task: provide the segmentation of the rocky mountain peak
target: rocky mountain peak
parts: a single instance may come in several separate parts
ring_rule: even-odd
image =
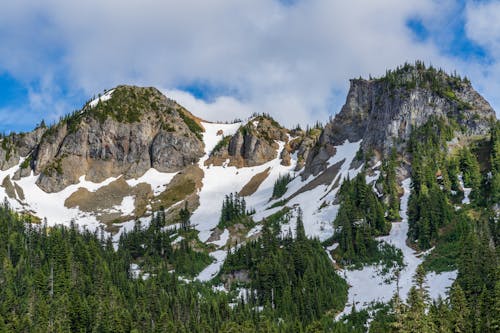
[[[399,152],[403,152],[412,129],[420,126],[427,122],[431,116],[443,117],[448,121],[455,122],[465,135],[484,135],[488,132],[491,122],[495,117],[495,112],[484,98],[474,90],[468,79],[455,74],[451,75],[432,67],[426,67],[422,62],[417,62],[413,65],[407,64],[393,71],[389,70],[384,77],[373,79],[354,79],[350,81],[350,88],[344,106],[334,119],[325,126],[315,151],[309,156],[304,176],[315,175],[324,170],[326,161],[334,154],[333,146],[340,144],[347,140],[353,143],[363,139],[361,147],[363,153],[371,155],[376,152],[385,156],[394,146]]]
[[[175,172],[197,162],[204,152],[202,138],[203,128],[199,120],[175,102],[167,98],[155,88],[146,88],[131,86],[118,86],[86,104],[83,108],[63,118],[59,123],[44,129],[25,134],[29,144],[24,144],[26,149],[10,149],[19,152],[19,156],[29,156],[29,166],[19,176],[29,175],[31,170],[40,175],[37,183],[45,192],[56,192],[79,181],[80,176],[85,175],[87,180],[100,182],[108,178],[122,175],[127,178],[139,177],[152,167],[162,172]]]

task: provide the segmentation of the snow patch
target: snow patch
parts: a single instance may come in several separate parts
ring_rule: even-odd
[[[452,284],[455,280],[458,273],[455,269],[454,271],[438,273],[432,272],[428,273],[426,277],[427,279],[427,284],[429,287],[429,294],[432,299],[437,299],[440,297],[445,298],[448,291]]]
[[[210,244],[213,244],[217,246],[218,248],[226,245],[229,238],[230,234],[228,229],[224,229],[223,233],[220,235],[220,239],[216,241],[210,242]]]
[[[464,197],[462,201],[462,204],[470,204],[470,199],[469,197],[472,190],[471,188],[466,188],[463,181],[463,176],[461,173],[458,177],[459,183],[464,192]]]
[[[166,173],[160,172],[153,168],[151,168],[147,171],[139,178],[126,180],[127,184],[131,187],[135,187],[137,185],[141,183],[146,183],[150,185],[153,191],[154,196],[156,196],[163,192],[168,184],[170,183],[177,173]]]
[[[173,245],[181,242],[184,238],[183,236],[178,236],[171,244]]]
[[[113,88],[112,90],[111,90],[107,92],[103,95],[102,96],[95,99],[90,102],[89,105],[92,109],[93,108],[100,102],[104,102],[110,99],[114,90]]]
[[[12,207],[19,211],[29,211],[41,218],[46,218],[49,225],[60,224],[69,225],[71,221],[77,222],[79,226],[86,227],[93,231],[101,225],[96,219],[93,214],[80,211],[78,208],[68,208],[64,206],[65,200],[80,188],[85,188],[92,193],[118,179],[113,176],[100,183],[96,183],[85,180],[85,176],[81,176],[78,183],[68,186],[60,192],[51,193],[47,193],[40,189],[36,183],[38,179],[32,172],[30,176],[21,178],[22,179],[13,182],[22,188],[24,193],[25,199],[21,204],[15,200],[10,200]],[[3,179],[3,175],[14,168],[0,173],[0,178]],[[129,209],[129,206],[124,207]]]
[[[247,233],[246,238],[249,238],[254,236],[261,232],[261,231],[263,227],[262,225],[257,225],[254,227]]]
[[[122,200],[121,204],[117,206],[113,206],[111,210],[117,211],[122,213],[122,215],[130,215],[134,212],[135,208],[135,196],[127,196],[122,199]]]
[[[227,254],[227,252],[223,250],[218,250],[211,253],[210,252],[210,256],[214,258],[216,262],[214,262],[208,266],[201,272],[199,274],[195,279],[201,282],[205,282],[209,281],[215,277],[217,275],[221,268],[226,258]]]
[[[213,230],[217,225],[219,220],[222,203],[225,196],[231,193],[237,192],[247,184],[254,175],[262,172],[269,168],[269,175],[260,185],[257,192],[250,196],[245,197],[246,202],[248,209],[253,208],[258,212],[264,211],[268,206],[276,179],[280,176],[291,172],[295,167],[296,158],[290,166],[283,166],[279,157],[281,152],[285,146],[285,142],[278,142],[278,148],[276,154],[276,158],[271,161],[258,166],[252,167],[237,168],[226,164],[222,166],[205,166],[205,162],[209,157],[210,153],[218,142],[222,139],[221,130],[224,136],[233,135],[240,127],[242,123],[226,124],[202,123],[205,129],[203,136],[205,147],[205,156],[200,160],[199,164],[200,168],[204,171],[203,186],[199,193],[200,205],[194,212],[191,218],[191,222],[200,233],[198,237],[202,242],[206,242],[209,238]],[[253,217],[257,221],[269,214],[257,215]]]
[[[347,139],[342,145],[336,146],[336,154],[328,160],[328,166],[343,162],[338,173],[334,180],[329,184],[317,186],[318,187],[300,194],[287,203],[288,206],[298,205],[302,206],[304,226],[306,233],[309,237],[317,237],[322,241],[332,236],[334,232],[332,223],[338,212],[339,206],[331,204],[335,199],[340,186],[334,187],[337,180],[343,180],[348,177],[352,179],[362,170],[363,164],[357,169],[350,169],[350,166],[356,155],[356,153],[359,149],[361,141],[351,143]],[[298,177],[289,184],[288,190],[284,197],[290,196],[312,180],[310,176],[305,182]]]

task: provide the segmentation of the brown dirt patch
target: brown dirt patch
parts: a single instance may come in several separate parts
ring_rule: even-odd
[[[270,167],[268,167],[268,168],[261,172],[255,175],[250,179],[248,183],[243,186],[239,193],[239,196],[249,196],[255,193],[266,178],[269,176],[270,172]]]
[[[203,172],[198,166],[192,165],[183,170],[177,174],[167,186],[166,189],[153,200],[152,205],[153,209],[168,208],[177,203],[185,199],[190,195],[196,192],[196,190],[201,188],[202,184]]]
[[[310,182],[305,185],[296,192],[286,199],[290,200],[300,194],[313,189],[320,185],[327,185],[331,184],[339,172],[342,165],[345,161],[345,159],[329,167],[322,173],[317,177]]]
[[[84,188],[80,188],[65,200],[65,205],[68,209],[78,207],[81,211],[88,212],[92,212],[96,213],[96,217],[100,222],[108,224],[128,220],[132,217],[142,216],[146,211],[147,202],[152,198],[152,190],[150,185],[145,183],[141,183],[131,188],[126,182],[124,178],[120,178],[106,186],[99,188],[96,192],[91,192]],[[131,216],[123,217],[120,212],[112,211],[113,206],[117,206],[121,204],[124,197],[133,195],[135,199],[134,203],[135,209]]]
[[[16,197],[15,189],[13,184],[10,179],[10,176],[7,176],[3,179],[2,184],[2,185],[5,189],[5,191],[8,197],[12,199],[15,199]]]
[[[192,165],[187,167],[182,171],[177,174],[167,186],[165,190],[151,201],[151,205],[154,210],[165,209],[167,224],[177,223],[179,218],[179,211],[184,208],[186,203],[190,212],[192,212],[199,207],[199,197],[197,193],[202,187],[203,171],[196,165]]]
[[[120,178],[94,192],[91,192],[84,188],[80,188],[66,199],[65,204],[66,208],[73,208],[77,207],[82,211],[91,213],[95,213],[96,217],[99,222],[107,224],[107,230],[111,232],[116,231],[118,228],[112,224],[130,220],[136,217],[147,216],[149,209],[155,211],[163,208],[166,212],[166,218],[168,222],[175,223],[179,216],[179,210],[184,207],[184,201],[188,203],[188,208],[192,213],[199,205],[199,199],[196,191],[201,188],[202,184],[203,172],[197,165],[193,165],[186,168],[175,176],[162,193],[155,197],[150,185],[146,183],[140,183],[133,187],[129,186],[123,177]],[[120,205],[126,196],[133,196],[135,200],[134,203],[134,212],[128,216],[122,216],[121,212],[114,211],[112,207]]]
[[[26,200],[25,199],[25,197],[23,189],[16,183],[14,183],[14,185],[18,198],[22,201]]]

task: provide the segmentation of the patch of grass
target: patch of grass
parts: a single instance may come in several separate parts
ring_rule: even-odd
[[[161,125],[161,129],[166,131],[169,132],[175,132],[175,129],[171,124],[167,123],[162,123]]]
[[[278,201],[273,204],[269,207],[266,209],[270,209],[282,206],[286,204],[288,200],[287,199],[283,199],[283,200]]]
[[[451,100],[456,100],[457,98],[456,94],[451,90],[444,90],[442,93],[444,96],[445,97]]]
[[[457,269],[457,261],[460,257],[461,249],[463,245],[463,241],[469,227],[467,220],[472,219],[477,220],[481,219],[480,213],[477,212],[472,209],[465,210],[464,207],[453,223],[440,230],[438,239],[434,245],[434,249],[424,258],[423,264],[426,271],[433,271],[437,273],[447,271],[451,271]]]
[[[21,163],[20,168],[22,169],[26,169],[30,167],[32,159],[32,155],[30,155]]]
[[[438,273],[455,270],[457,268],[456,266],[457,260],[460,254],[461,247],[459,242],[452,242],[448,243],[442,242],[437,244],[433,251],[425,257],[423,264],[426,271],[433,271]]]
[[[195,183],[193,179],[182,178],[179,182],[168,188],[157,197],[158,201],[165,207],[169,207],[174,204],[182,200],[187,196],[195,191]]]
[[[199,140],[200,140],[204,139],[202,137],[203,129],[197,122],[186,114],[183,110],[179,110],[179,114],[182,119],[192,133],[194,133]]]

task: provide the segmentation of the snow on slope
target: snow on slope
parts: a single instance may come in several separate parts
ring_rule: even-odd
[[[361,141],[351,143],[347,140],[343,145],[336,146],[336,153],[328,162],[328,167],[339,162],[343,162],[338,174],[330,184],[320,185],[313,189],[300,194],[295,197],[288,202],[286,206],[300,205],[303,212],[303,220],[306,233],[309,237],[319,237],[320,240],[324,240],[333,235],[333,227],[332,222],[335,218],[337,214],[339,206],[331,204],[335,198],[340,186],[334,187],[337,180],[342,180],[348,177],[352,179],[361,171],[362,166],[355,170],[349,168],[359,148]],[[298,176],[288,186],[287,193],[282,197],[287,198],[309,182],[315,177],[310,177],[303,182]],[[323,202],[329,203],[321,209]]]
[[[454,270],[449,272],[443,272],[438,274],[434,272],[427,273],[427,284],[429,287],[429,294],[432,299],[438,299],[440,295],[443,299],[445,296],[445,294],[451,286],[451,285],[456,278],[459,271]]]
[[[205,166],[204,164],[213,149],[222,138],[222,136],[216,134],[221,130],[224,136],[234,135],[242,123],[227,124],[207,123],[201,123],[205,129],[203,135],[203,139],[205,146],[205,156],[200,159],[199,164],[200,168],[204,171],[204,176],[202,181],[203,185],[199,193],[200,205],[193,213],[191,218],[191,222],[200,233],[199,238],[202,242],[206,242],[209,238],[212,230],[218,223],[222,201],[225,195],[240,189],[245,183],[242,175],[238,175],[238,169],[231,167],[226,168],[222,167]]]
[[[397,285],[396,281],[387,282],[387,276],[382,276],[379,272],[379,267],[375,266],[367,266],[360,270],[344,270],[343,274],[350,286],[348,298],[348,304],[339,317],[350,312],[352,308],[352,302],[356,302],[356,309],[366,308],[370,303],[379,301],[384,302],[388,302],[397,291]],[[401,183],[405,193],[401,199],[401,209],[400,214],[403,221],[392,223],[390,235],[378,238],[402,250],[406,267],[400,272],[399,283],[399,293],[401,298],[405,300],[412,285],[413,277],[418,266],[422,263],[423,259],[414,250],[407,246],[406,242],[408,229],[408,220],[407,211],[410,192],[410,179],[406,179]],[[428,274],[427,281],[431,297],[436,298],[440,295],[444,297],[447,290],[451,285],[456,276],[456,272],[445,272],[440,274],[432,273]]]
[[[205,157],[201,159],[199,165],[204,170],[203,186],[199,194],[200,198],[200,207],[194,211],[191,221],[199,232],[199,238],[203,243],[208,240],[213,230],[218,224],[222,202],[226,194],[237,192],[256,174],[264,171],[269,168],[269,175],[260,185],[255,193],[245,198],[248,207],[257,210],[253,220],[257,222],[283,208],[266,209],[274,203],[293,194],[313,179],[313,176],[303,181],[299,177],[295,177],[288,185],[287,193],[280,199],[269,201],[272,195],[274,184],[280,175],[290,174],[293,176],[298,173],[293,172],[296,166],[297,159],[296,155],[292,156],[290,167],[281,165],[280,153],[285,146],[285,142],[278,142],[279,146],[275,159],[259,166],[239,168],[227,166],[205,166],[204,164],[212,150],[222,137],[216,133],[222,129],[224,135],[231,135],[235,133],[242,123],[224,124],[202,123],[206,130],[203,136],[205,144]],[[347,141],[342,145],[338,146],[336,154],[328,161],[328,165],[332,165],[338,162],[344,161],[337,177],[332,183],[319,186],[311,190],[298,195],[288,202],[287,206],[291,207],[298,204],[302,207],[306,232],[311,237],[315,236],[325,239],[334,234],[330,223],[336,216],[338,206],[328,206],[319,210],[324,200],[332,202],[339,188],[331,189],[337,178],[342,179],[355,176],[361,169],[355,170],[348,170],[361,142],[351,143]]]
[[[124,215],[129,215],[133,213],[135,209],[135,196],[127,196],[122,199],[122,200],[121,204],[113,207],[112,209],[116,211],[120,212]]]
[[[95,99],[90,102],[89,105],[92,108],[96,106],[99,102],[103,102],[108,100],[110,99],[112,94],[114,91],[114,89],[111,90],[107,92],[103,95],[102,96]]]
[[[208,244],[213,244],[217,246],[219,248],[225,246],[227,242],[229,239],[230,234],[228,229],[224,229],[223,233],[220,236],[219,240],[211,242]]]
[[[25,158],[21,158],[18,165],[4,171],[0,171],[0,183],[6,176],[10,176],[12,184],[17,184],[23,191],[25,199],[23,200],[8,198],[11,207],[17,211],[28,211],[41,218],[46,218],[49,225],[62,224],[69,225],[71,221],[75,221],[80,227],[86,227],[93,231],[101,225],[93,214],[84,212],[76,208],[68,208],[64,206],[65,200],[80,188],[84,188],[91,192],[94,192],[103,187],[108,185],[120,177],[111,177],[100,183],[96,183],[85,180],[85,176],[81,176],[78,183],[69,186],[59,192],[53,193],[47,193],[38,187],[36,183],[38,179],[32,172],[30,176],[21,178],[20,180],[12,180],[15,173],[20,167]],[[154,169],[150,169],[142,176],[137,179],[126,180],[128,184],[133,187],[140,183],[146,183],[150,185],[156,195],[162,192],[167,184],[172,180],[176,173],[162,173]],[[132,214],[134,210],[135,197],[131,196],[125,196],[120,204],[109,209],[110,212],[120,212],[123,217]],[[5,188],[0,186],[0,198],[7,197]]]
[[[215,262],[214,262],[208,266],[201,272],[199,274],[195,279],[201,282],[206,282],[210,280],[216,276],[219,272],[227,256],[227,252],[223,250],[218,250],[211,253],[210,254],[215,260]]]
[[[275,159],[259,166],[240,168],[225,166],[205,166],[204,164],[212,150],[222,137],[217,135],[218,131],[222,130],[225,135],[231,135],[235,133],[242,123],[228,124],[220,124],[202,123],[206,130],[204,134],[205,150],[206,156],[200,160],[199,166],[204,170],[203,186],[199,194],[200,198],[200,207],[194,211],[191,221],[199,232],[199,238],[203,243],[208,240],[213,230],[218,224],[222,202],[226,194],[237,192],[256,174],[269,168],[269,175],[260,185],[255,193],[245,198],[248,207],[257,210],[253,219],[257,222],[283,208],[266,209],[274,203],[293,194],[315,178],[313,177],[303,180],[299,177],[295,177],[287,186],[288,190],[284,196],[276,200],[269,201],[272,195],[274,184],[280,175],[290,174],[294,176],[298,174],[293,171],[296,167],[297,157],[294,153],[292,157],[290,166],[283,166],[279,157],[285,143],[278,141],[279,147]],[[336,178],[329,184],[322,185],[298,195],[288,202],[286,206],[300,205],[303,211],[304,226],[308,236],[323,239],[330,237],[333,233],[332,222],[338,211],[338,205],[328,205],[320,209],[324,201],[331,203],[334,199],[339,188],[332,189],[337,179],[356,176],[362,169],[350,170],[349,168],[359,148],[361,141],[353,143],[346,141],[343,145],[336,146],[336,153],[328,162],[328,166],[344,161]]]
[[[204,171],[203,186],[199,193],[200,201],[200,206],[194,212],[191,219],[192,223],[199,232],[199,238],[202,242],[206,242],[209,238],[213,230],[217,225],[220,217],[221,207],[224,196],[241,190],[245,184],[247,184],[254,175],[262,172],[269,168],[269,175],[260,185],[257,191],[252,195],[245,197],[248,208],[254,208],[257,212],[254,217],[254,221],[259,221],[264,217],[270,215],[273,211],[264,211],[270,204],[269,199],[271,198],[274,184],[277,178],[281,175],[287,174],[292,172],[296,165],[296,158],[292,159],[291,166],[285,166],[281,165],[280,153],[284,148],[285,142],[278,142],[279,146],[275,159],[259,166],[238,168],[231,166],[205,166],[204,163],[208,158],[211,151],[222,138],[222,136],[216,134],[221,130],[225,136],[234,134],[241,125],[241,123],[229,124],[224,124],[202,123],[206,130],[204,134],[205,150],[206,155],[200,160],[199,164],[200,168]]]
[[[462,201],[462,204],[470,204],[470,199],[469,197],[472,190],[471,188],[466,188],[463,181],[463,176],[461,173],[458,177],[459,183],[464,192],[464,197]]]
[[[133,187],[141,183],[146,183],[150,185],[153,191],[153,194],[156,196],[163,192],[167,186],[177,173],[166,173],[160,172],[154,168],[150,168],[150,169],[140,177],[136,179],[130,179],[126,181],[129,186]]]
[[[61,224],[68,225],[73,220],[83,227],[84,226],[91,230],[97,228],[100,224],[92,214],[85,213],[75,208],[66,208],[63,203],[70,195],[81,187],[88,189],[90,191],[95,191],[101,187],[107,185],[117,178],[111,178],[107,179],[101,183],[95,183],[85,180],[84,176],[80,177],[79,183],[67,187],[62,191],[54,193],[47,193],[40,189],[36,184],[38,177],[31,173],[31,175],[12,182],[22,188],[25,199],[21,201],[9,198],[8,200],[12,208],[18,211],[30,211],[40,218],[47,218],[48,225]],[[0,180],[2,180],[7,176],[13,177],[14,173],[18,170],[24,159],[22,157],[18,165],[4,171],[0,171]],[[0,187],[0,196],[7,197],[4,187]]]

